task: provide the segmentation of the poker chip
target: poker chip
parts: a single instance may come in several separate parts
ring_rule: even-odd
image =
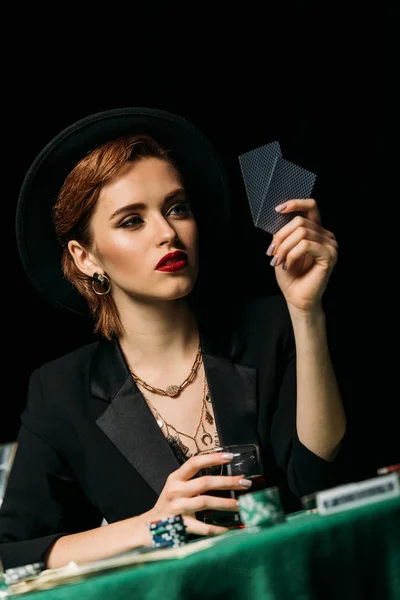
[[[317,492],[315,492],[304,496],[302,496],[301,500],[302,506],[304,510],[315,510],[317,505]]]
[[[379,475],[383,475],[388,474],[393,472],[397,472],[399,475],[400,477],[400,464],[395,464],[387,466],[377,469],[377,474]]]
[[[275,524],[282,523],[285,519],[283,506],[282,506],[278,487],[274,486],[269,488],[244,494],[239,497],[239,510],[241,521],[246,527],[259,526],[270,526]]]
[[[7,585],[10,585],[17,582],[33,577],[37,575],[44,570],[45,566],[43,562],[34,563],[20,566],[14,568],[10,568],[5,571],[4,580]]]
[[[150,522],[148,525],[152,538],[152,548],[176,547],[185,545],[188,541],[187,536],[186,527],[184,523],[182,515],[173,515],[157,521]]]

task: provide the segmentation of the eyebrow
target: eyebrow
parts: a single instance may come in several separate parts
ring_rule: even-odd
[[[113,212],[109,219],[110,221],[114,219],[118,216],[127,212],[134,210],[142,209],[142,210],[146,208],[146,204],[142,202],[132,203],[124,206],[120,208]],[[186,191],[181,187],[171,192],[164,197],[163,204],[164,205],[169,201],[182,194]]]

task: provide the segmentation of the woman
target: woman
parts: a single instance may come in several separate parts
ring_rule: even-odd
[[[190,534],[213,535],[225,530],[202,522],[195,515],[204,509],[237,510],[235,500],[213,496],[211,490],[242,489],[252,483],[237,477],[196,477],[201,468],[231,459],[231,455],[196,455],[216,445],[255,442],[260,444],[267,485],[279,484],[283,498],[299,497],[335,483],[335,465],[347,424],[328,350],[321,299],[337,257],[336,237],[321,226],[318,209],[313,199],[287,201],[281,212],[302,211],[306,216],[294,218],[276,234],[268,251],[283,295],[225,307],[224,320],[206,280],[216,262],[208,262],[215,249],[212,235],[224,233],[224,216],[229,200],[226,179],[220,163],[208,141],[187,121],[160,110],[131,108],[92,115],[63,131],[41,152],[28,173],[21,190],[17,214],[17,237],[21,260],[34,286],[51,301],[78,313],[90,308],[100,340],[47,364],[32,374],[18,442],[18,449],[0,515],[0,555],[5,567],[45,560],[47,568],[93,560],[150,543],[147,523],[170,514],[183,514]],[[100,528],[103,517],[110,524]]]

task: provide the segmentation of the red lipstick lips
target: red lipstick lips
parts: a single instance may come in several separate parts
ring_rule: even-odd
[[[185,252],[181,251],[177,251],[166,254],[158,263],[155,269],[165,272],[174,272],[182,270],[187,264],[187,256]]]

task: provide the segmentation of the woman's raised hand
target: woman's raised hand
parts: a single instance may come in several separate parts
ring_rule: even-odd
[[[276,233],[267,251],[267,255],[272,256],[271,266],[276,267],[276,276],[278,284],[289,306],[296,310],[308,312],[320,307],[321,299],[338,256],[338,244],[334,234],[322,227],[319,209],[314,199],[292,199],[274,209],[283,214],[288,214],[295,211],[300,211],[305,216],[296,216]]]

